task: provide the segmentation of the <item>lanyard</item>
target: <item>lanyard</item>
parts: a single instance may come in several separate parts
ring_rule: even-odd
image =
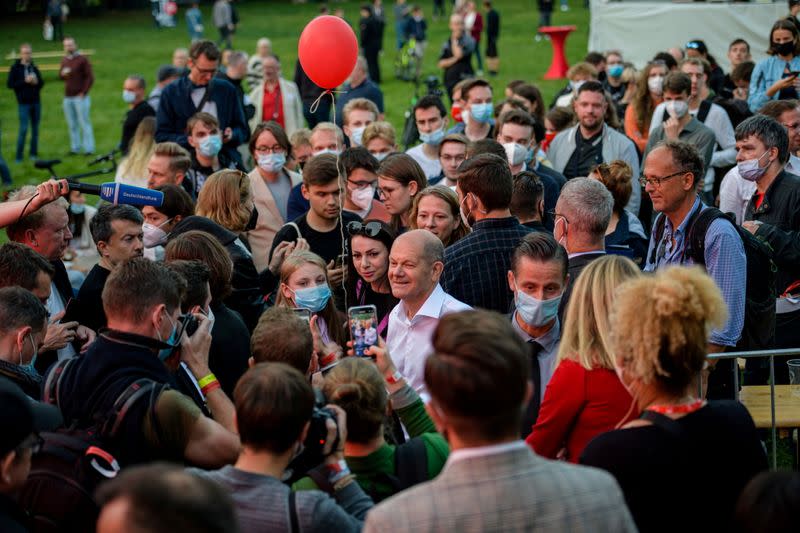
[[[647,410],[662,414],[688,414],[698,410],[706,405],[706,401],[703,399],[698,399],[687,404],[671,405],[653,405],[646,408]]]

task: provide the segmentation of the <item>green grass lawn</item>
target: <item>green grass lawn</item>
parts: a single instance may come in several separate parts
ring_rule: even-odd
[[[92,104],[91,116],[94,128],[97,154],[109,151],[117,144],[126,107],[121,98],[122,84],[127,74],[142,73],[151,89],[159,65],[170,62],[173,48],[189,44],[182,9],[178,15],[177,28],[154,29],[148,10],[133,11],[108,12],[92,17],[70,19],[65,26],[65,33],[75,36],[81,48],[97,50],[92,59],[96,80],[91,92]],[[539,85],[547,103],[564,82],[546,82],[541,79],[550,62],[550,42],[534,42],[533,37],[538,17],[534,0],[498,0],[494,3],[501,15],[501,35],[499,45],[501,74],[491,80],[496,92],[501,94],[507,81],[518,78],[532,81]],[[297,41],[305,24],[319,12],[319,3],[291,4],[288,0],[264,2],[242,0],[237,4],[242,19],[233,43],[236,48],[252,53],[257,39],[265,35],[272,40],[275,53],[281,58],[285,77],[292,79],[297,52]],[[68,132],[62,109],[63,84],[54,72],[46,72],[45,76],[39,158],[60,158],[64,163],[57,168],[61,174],[85,172],[87,157],[66,155],[69,150]],[[400,129],[413,92],[412,84],[394,79],[393,67],[395,34],[390,0],[384,0],[387,20],[381,64],[387,119]],[[0,125],[2,129],[2,153],[9,165],[15,183],[36,183],[46,177],[46,172],[37,169],[27,160],[22,164],[14,164],[18,123],[16,101],[12,91],[4,88],[0,101]],[[30,42],[35,52],[61,49],[58,43],[42,41],[40,17],[22,15],[0,21],[0,48],[4,56],[23,42]],[[581,59],[586,53],[589,14],[581,2],[573,1],[572,11],[553,13],[553,24],[575,24],[579,29],[567,40],[569,64]],[[431,2],[421,3],[429,24],[429,45],[424,62],[423,75],[440,74],[436,66],[439,50],[448,33],[446,20],[433,21],[430,16]],[[330,5],[344,8],[346,19],[353,25],[357,24],[359,1],[349,1]],[[207,37],[216,39],[216,32],[211,23],[211,6],[206,4],[202,8]],[[57,63],[59,59],[41,59],[38,64]]]

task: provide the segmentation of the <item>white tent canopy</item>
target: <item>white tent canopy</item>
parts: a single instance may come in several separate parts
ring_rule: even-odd
[[[752,57],[756,62],[766,56],[770,29],[775,21],[788,15],[787,3],[783,1],[772,3],[735,3],[729,4],[653,2],[608,2],[604,0],[591,0],[591,24],[589,36],[589,50],[602,52],[614,49],[621,51],[625,60],[641,68],[659,51],[664,51],[671,47],[682,47],[691,39],[702,39],[708,47],[710,53],[725,71],[729,70],[727,52],[730,42],[737,38],[743,38],[750,44]]]

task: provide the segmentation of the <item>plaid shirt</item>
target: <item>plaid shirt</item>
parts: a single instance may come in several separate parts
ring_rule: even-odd
[[[512,253],[523,237],[534,230],[520,224],[516,218],[508,217],[500,219],[484,219],[474,224],[472,233],[447,248],[445,252],[445,266],[441,281],[444,290],[456,299],[473,307],[478,307],[508,314],[513,297],[507,282],[507,273],[510,269]]]

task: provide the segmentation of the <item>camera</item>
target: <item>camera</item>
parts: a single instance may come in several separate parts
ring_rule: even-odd
[[[427,90],[427,95],[433,95],[441,97],[444,94],[441,88],[441,84],[439,78],[434,75],[428,75],[424,80]]]
[[[338,420],[335,412],[324,406],[328,403],[320,390],[314,388],[315,402],[310,421],[310,427],[301,452],[291,461],[286,470],[284,477],[286,483],[291,484],[303,477],[308,471],[322,463],[325,458],[323,452],[328,441],[328,431],[326,423],[329,419],[333,421],[337,428],[336,434],[330,450],[336,450],[339,446],[339,435]]]

